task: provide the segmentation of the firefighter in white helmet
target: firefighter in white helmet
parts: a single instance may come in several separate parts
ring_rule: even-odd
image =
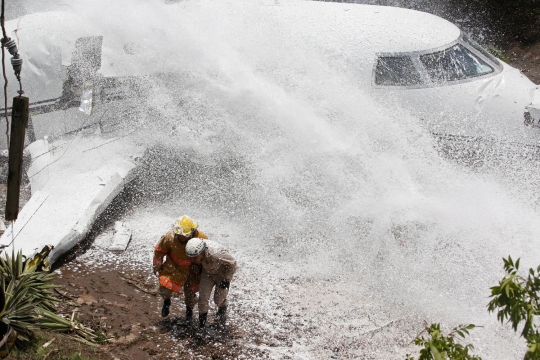
[[[212,290],[215,285],[214,297],[214,301],[218,309],[216,315],[216,317],[220,324],[225,324],[226,320],[227,302],[227,296],[229,291],[230,283],[236,270],[237,266],[235,259],[231,256],[227,250],[220,245],[212,241],[207,241],[200,239],[190,239],[186,245],[186,253],[190,258],[193,263],[202,265],[202,270],[199,288],[199,320],[200,330],[204,331],[206,323],[209,306],[209,301]]]
[[[202,231],[198,230],[198,224],[188,216],[184,215],[175,221],[172,231],[162,236],[154,248],[153,269],[154,273],[158,276],[160,285],[159,292],[164,301],[161,313],[163,317],[169,316],[169,309],[173,293],[179,293],[184,290],[186,309],[186,323],[191,324],[193,315],[193,308],[197,303],[197,295],[200,276],[200,265],[193,264],[186,254],[185,249],[187,242],[193,238],[200,238],[207,239],[207,237]]]

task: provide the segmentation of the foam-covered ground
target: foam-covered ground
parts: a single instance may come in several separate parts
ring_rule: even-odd
[[[358,264],[350,264],[349,269],[332,260],[333,270],[322,270],[326,264],[318,263],[321,268],[318,272],[311,271],[314,265],[308,255],[304,255],[304,261],[285,260],[286,251],[276,250],[277,244],[270,243],[262,244],[262,240],[251,236],[242,225],[180,202],[167,203],[151,203],[122,217],[122,221],[128,221],[133,229],[133,239],[127,251],[121,255],[112,254],[106,250],[112,238],[112,229],[105,230],[95,241],[93,248],[78,259],[89,266],[114,266],[121,268],[127,266],[147,275],[147,282],[155,281],[150,269],[153,245],[161,233],[169,229],[171,217],[175,216],[178,206],[192,214],[197,214],[201,225],[211,238],[227,246],[238,259],[240,267],[232,287],[230,313],[231,322],[244,333],[241,342],[265,352],[272,358],[310,359],[347,358],[379,359],[400,358],[417,350],[410,342],[422,328],[422,320],[442,322],[447,329],[460,323],[473,322],[485,327],[474,331],[470,339],[476,346],[478,353],[486,358],[503,359],[520,358],[516,355],[525,348],[510,330],[498,325],[493,317],[486,316],[485,306],[488,291],[478,292],[474,297],[479,303],[474,307],[471,301],[450,292],[442,292],[437,298],[425,298],[418,295],[418,302],[410,301],[390,287],[395,279],[360,280],[354,269]],[[160,311],[155,308],[156,320]]]

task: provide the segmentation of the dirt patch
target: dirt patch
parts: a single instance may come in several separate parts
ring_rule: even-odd
[[[512,43],[507,52],[510,59],[510,65],[519,69],[532,81],[536,84],[540,84],[540,42],[529,46],[525,46],[520,43]]]
[[[68,359],[77,360],[115,360],[115,356],[109,353],[105,350],[98,347],[85,344],[78,341],[70,335],[57,333],[46,331],[36,331],[36,340],[30,343],[25,344],[23,347],[14,349],[6,360],[14,359],[29,360],[64,360]]]
[[[74,312],[83,323],[103,333],[103,338],[109,342],[101,347],[120,359],[136,360],[141,359],[191,359],[197,357],[212,359],[263,358],[269,357],[264,351],[251,346],[244,341],[245,332],[239,325],[239,319],[233,317],[222,329],[210,319],[207,333],[203,338],[196,336],[197,322],[191,326],[185,325],[183,298],[173,298],[170,316],[162,319],[160,313],[163,300],[157,295],[155,279],[137,271],[120,266],[89,267],[77,259],[57,270],[58,275],[54,283],[61,286],[56,294],[63,299],[58,312],[70,317]]]

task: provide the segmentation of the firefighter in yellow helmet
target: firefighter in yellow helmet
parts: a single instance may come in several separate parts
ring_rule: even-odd
[[[188,241],[193,238],[200,238],[205,239],[209,238],[202,231],[198,230],[198,224],[188,216],[184,215],[175,221],[172,231],[162,236],[154,248],[153,269],[154,273],[159,277],[159,292],[164,301],[161,314],[164,318],[169,315],[169,309],[173,293],[179,293],[184,290],[186,309],[186,323],[191,324],[193,315],[193,308],[197,303],[197,298],[198,286],[200,279],[200,265],[193,264],[186,254],[185,247]]]

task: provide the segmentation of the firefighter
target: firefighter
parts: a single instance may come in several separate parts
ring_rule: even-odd
[[[154,249],[153,268],[154,273],[159,277],[159,293],[164,300],[161,314],[164,318],[169,315],[169,309],[173,293],[179,293],[184,290],[186,309],[186,323],[191,324],[193,316],[193,308],[197,303],[197,295],[200,277],[200,265],[193,264],[187,256],[185,250],[186,245],[189,240],[193,238],[198,238],[207,239],[207,237],[202,231],[198,230],[198,224],[188,216],[184,215],[175,221],[172,231],[162,236]]]
[[[215,286],[214,297],[214,301],[218,309],[215,317],[222,326],[226,323],[227,300],[230,284],[237,267],[235,259],[229,254],[227,250],[217,243],[200,239],[191,239],[186,246],[186,253],[190,258],[193,263],[202,265],[202,270],[199,287],[199,319],[200,331],[204,331],[207,319],[209,307],[209,301],[212,290]]]

